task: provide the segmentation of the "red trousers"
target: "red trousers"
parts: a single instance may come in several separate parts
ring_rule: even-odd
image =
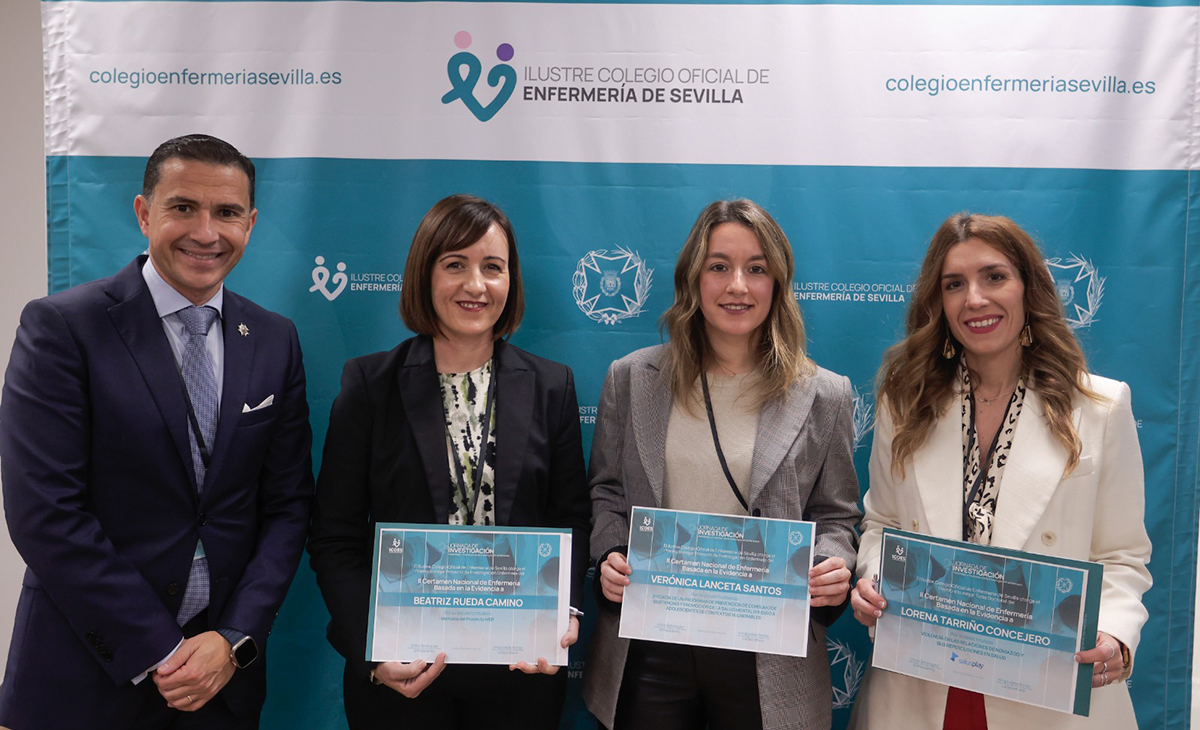
[[[984,699],[984,695],[952,687],[949,691],[943,726],[943,730],[987,730],[987,725]]]

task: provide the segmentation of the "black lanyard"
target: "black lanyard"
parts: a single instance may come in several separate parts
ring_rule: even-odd
[[[180,368],[178,372],[180,383],[184,398],[191,429],[203,464],[206,471],[210,467],[211,457],[211,451],[202,434],[186,382]]]
[[[494,357],[491,364],[488,389],[485,404],[485,411],[482,423],[479,451],[475,469],[473,491],[467,495],[463,464],[458,455],[458,450],[454,448],[455,454],[453,460],[457,479],[454,485],[463,503],[467,508],[467,514],[464,522],[468,525],[475,525],[475,510],[481,486],[486,448],[491,428],[491,420],[498,373]]]
[[[702,371],[701,378],[702,389],[714,444],[721,467],[730,487],[738,501],[745,510],[749,512],[748,504],[739,489],[728,467],[726,459],[720,444],[706,375]]]
[[[991,462],[1008,419],[1009,410],[1012,404],[1011,395],[1002,418],[1001,423],[986,454],[980,453],[980,467],[979,474],[965,491],[963,510],[963,541],[970,541],[970,528],[974,521],[970,515],[970,506],[978,500],[986,479],[990,470]],[[975,402],[973,394],[970,398],[970,424],[967,447],[968,452],[977,449],[978,435],[975,423]]]
[[[191,427],[201,459],[206,471],[210,467],[211,457],[211,452],[203,437],[186,384],[183,380],[181,375],[180,381],[183,386],[183,394]]]

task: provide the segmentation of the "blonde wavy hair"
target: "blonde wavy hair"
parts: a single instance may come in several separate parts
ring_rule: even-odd
[[[942,307],[941,273],[950,248],[976,238],[1005,255],[1017,270],[1024,287],[1024,305],[1033,341],[1031,346],[1021,348],[1022,372],[1028,386],[1037,392],[1045,402],[1046,416],[1052,434],[1068,453],[1066,473],[1073,471],[1080,458],[1081,442],[1072,422],[1073,400],[1076,393],[1095,400],[1098,396],[1086,386],[1086,358],[1066,321],[1061,301],[1040,249],[1029,234],[1007,217],[961,213],[949,217],[934,234],[921,266],[906,321],[906,337],[886,351],[877,379],[880,402],[884,402],[895,425],[891,453],[893,474],[903,477],[906,463],[924,443],[936,419],[945,413],[956,391],[957,357],[947,360],[942,353],[948,337],[957,354],[963,347],[950,332]]]
[[[662,315],[661,324],[669,336],[666,372],[674,401],[691,411],[696,401],[695,382],[712,365],[714,356],[707,337],[701,305],[700,282],[712,230],[723,223],[735,223],[745,226],[756,235],[766,260],[766,269],[775,281],[771,305],[755,346],[756,364],[760,376],[759,403],[785,396],[789,388],[799,379],[815,372],[817,366],[807,357],[805,330],[799,307],[791,293],[794,263],[791,245],[777,222],[759,205],[745,198],[710,203],[699,215],[677,260],[674,276],[675,303]]]

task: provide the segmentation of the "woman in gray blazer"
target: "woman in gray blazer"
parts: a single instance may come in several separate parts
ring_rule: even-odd
[[[845,603],[856,555],[857,483],[852,461],[852,396],[848,379],[817,367],[805,354],[804,326],[791,290],[794,266],[790,243],[771,215],[749,200],[717,201],[701,212],[680,255],[675,270],[675,302],[663,317],[670,343],[635,352],[611,365],[603,387],[591,457],[589,478],[594,512],[590,554],[597,565],[599,615],[588,651],[584,680],[584,699],[603,726],[615,729],[829,728],[832,698],[823,631]],[[631,570],[625,559],[631,507],[641,506],[815,521],[817,525],[810,588],[814,614],[807,658],[800,658],[623,639],[617,635],[622,600]]]

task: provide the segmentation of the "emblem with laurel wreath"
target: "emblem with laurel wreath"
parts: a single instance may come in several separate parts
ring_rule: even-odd
[[[1067,272],[1074,272],[1074,278],[1069,283],[1071,288],[1065,297],[1061,291],[1060,296],[1067,311],[1067,321],[1070,329],[1079,329],[1089,326],[1098,319],[1096,315],[1100,306],[1104,291],[1105,277],[1099,276],[1093,262],[1071,252],[1068,258],[1051,258],[1045,260],[1046,265],[1052,269]],[[1086,279],[1087,285],[1083,304],[1074,301],[1074,285]]]
[[[580,310],[592,320],[602,324],[614,325],[626,319],[639,316],[647,301],[652,282],[653,269],[648,268],[638,252],[619,246],[611,253],[606,249],[592,250],[581,258],[572,279],[572,291],[574,299]],[[620,277],[630,270],[635,270],[632,298],[620,292],[624,287]],[[588,270],[600,277],[599,292],[589,296]],[[619,306],[598,306],[602,296],[619,301]],[[611,266],[620,266],[620,271],[606,271],[602,266],[602,262]]]
[[[855,696],[861,684],[865,671],[866,666],[865,661],[858,659],[848,643],[832,638],[826,638],[827,648],[830,655],[830,669],[834,679],[832,688],[833,692],[833,709],[848,709],[852,707]],[[836,668],[842,664],[842,683],[840,688],[836,678]]]
[[[874,425],[874,405],[871,401],[870,393],[862,393],[855,387],[853,391],[854,408],[853,413],[853,447],[855,451],[863,445],[866,436],[872,429]]]

